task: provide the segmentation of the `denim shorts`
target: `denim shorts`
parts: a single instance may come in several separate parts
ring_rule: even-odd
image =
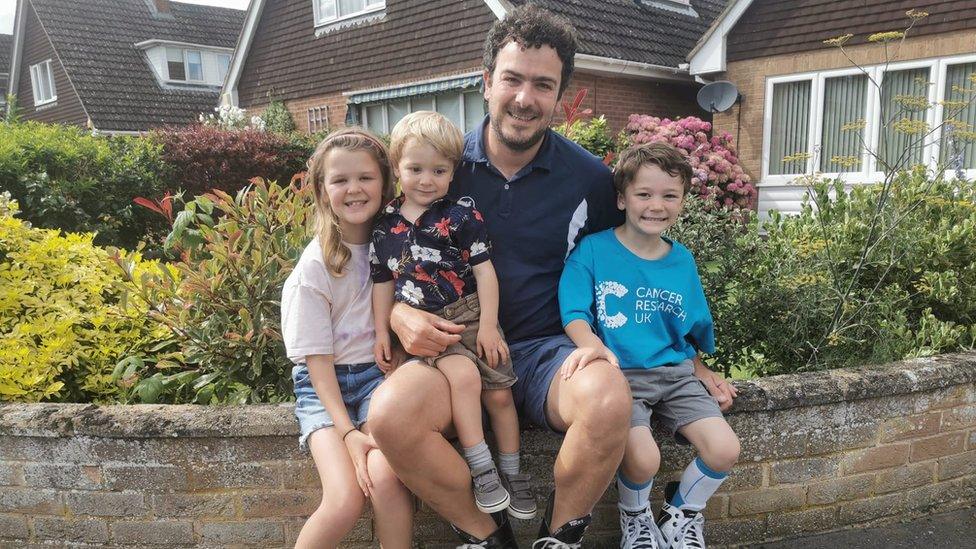
[[[512,388],[515,403],[521,418],[527,418],[537,425],[552,432],[561,433],[550,426],[546,416],[546,402],[549,389],[559,369],[564,361],[577,347],[566,334],[552,335],[516,342],[509,345],[512,363],[518,380]]]
[[[366,421],[371,396],[376,387],[383,381],[384,375],[374,362],[335,366],[335,371],[341,393],[350,419],[357,428]],[[334,421],[321,402],[312,385],[307,365],[303,363],[293,367],[292,374],[296,398],[295,413],[299,423],[301,433],[299,443],[301,450],[307,450],[307,439],[315,430],[333,426]]]

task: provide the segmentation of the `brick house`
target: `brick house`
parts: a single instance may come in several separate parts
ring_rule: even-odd
[[[461,127],[469,130],[484,117],[484,104],[481,93],[482,45],[491,25],[523,0],[252,0],[224,89],[223,101],[254,111],[262,111],[271,99],[283,100],[301,130],[314,131],[349,123],[361,123],[381,133],[388,133],[393,124],[408,112],[426,109],[440,110]],[[575,60],[577,71],[564,99],[571,98],[581,86],[590,90],[584,107],[606,115],[614,131],[623,127],[630,113],[646,113],[664,116],[704,115],[694,100],[699,84],[687,73],[685,57],[722,8],[726,0],[537,0],[539,4],[568,18],[581,33],[581,48]]]
[[[6,99],[6,92],[9,73],[10,57],[12,46],[12,35],[4,34],[0,34],[0,114],[5,113]]]
[[[805,187],[790,184],[798,175],[821,172],[830,177],[842,176],[850,185],[881,180],[880,162],[861,145],[862,141],[888,162],[905,148],[903,138],[892,129],[882,129],[879,112],[897,113],[896,96],[927,96],[930,108],[888,116],[927,122],[930,128],[940,127],[949,114],[940,102],[967,99],[953,89],[974,87],[967,77],[976,72],[976,0],[732,0],[688,56],[691,74],[704,80],[729,80],[737,86],[743,98],[737,107],[713,116],[715,128],[739,136],[740,159],[760,188],[759,212],[775,209],[787,212],[799,210]],[[952,149],[968,177],[976,176],[976,146],[949,142],[947,133],[938,128],[908,159],[909,164],[943,165]],[[902,45],[889,48],[897,53],[897,59],[885,65],[885,46],[866,41],[869,34],[904,29],[910,24],[905,12],[913,7],[931,15],[917,22]],[[823,40],[850,33],[854,35],[845,46],[852,58],[868,72],[864,75],[834,46],[824,44]],[[954,116],[971,131],[976,125],[976,105],[972,104]],[[860,136],[841,127],[858,119],[865,122]],[[789,162],[783,158],[798,152],[810,153],[810,159]],[[853,165],[834,161],[843,158],[857,159]]]
[[[18,108],[22,119],[84,126],[111,133],[144,131],[156,126],[193,123],[202,112],[211,112],[219,101],[219,94],[243,20],[244,11],[156,0],[17,0],[11,59],[1,67],[10,67],[10,81],[2,88],[18,97]]]

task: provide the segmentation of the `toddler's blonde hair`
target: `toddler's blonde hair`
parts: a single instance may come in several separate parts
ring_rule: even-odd
[[[463,149],[463,135],[451,121],[441,114],[433,111],[419,111],[407,115],[395,125],[390,135],[390,161],[392,166],[396,167],[402,157],[403,151],[410,140],[414,139],[430,145],[440,154],[455,164],[460,161]]]

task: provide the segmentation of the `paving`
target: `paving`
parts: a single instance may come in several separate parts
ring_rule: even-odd
[[[864,529],[853,529],[812,536],[750,546],[753,549],[899,549],[976,548],[976,507],[938,514],[911,521]]]

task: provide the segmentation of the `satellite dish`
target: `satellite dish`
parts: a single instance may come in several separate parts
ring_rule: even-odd
[[[700,89],[697,95],[697,101],[699,106],[703,109],[711,113],[723,112],[731,108],[741,97],[735,85],[728,81],[716,81],[706,85]]]

